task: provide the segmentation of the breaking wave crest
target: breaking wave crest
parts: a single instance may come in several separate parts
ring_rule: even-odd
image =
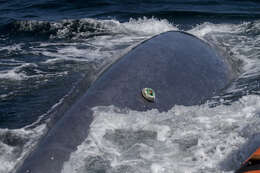
[[[226,100],[227,102],[236,100],[241,97],[245,95],[254,94],[259,94],[260,86],[260,67],[260,55],[259,51],[260,43],[260,21],[259,20],[252,22],[245,22],[241,24],[220,24],[204,23],[193,28],[189,32],[210,43],[212,43],[226,53],[226,54],[236,66],[234,68],[240,71],[238,78],[226,92],[222,98]]]
[[[149,172],[157,173],[180,169],[187,170],[194,170],[198,172],[217,172],[221,170],[226,172],[238,168],[238,163],[245,159],[247,154],[253,151],[255,147],[252,143],[259,144],[257,131],[259,126],[259,97],[255,95],[260,93],[260,70],[260,56],[259,52],[260,42],[260,21],[256,21],[239,24],[221,24],[203,23],[190,30],[186,31],[220,48],[233,61],[237,62],[240,73],[239,77],[221,98],[231,104],[227,107],[221,103],[213,109],[206,105],[188,107],[180,106],[175,106],[168,112],[160,113],[156,110],[145,112],[137,112],[129,110],[118,110],[114,107],[96,108],[95,120],[91,127],[91,134],[71,157],[64,167],[64,172],[85,172],[87,167],[92,170],[99,170],[105,168],[111,172],[122,172],[126,170],[130,172]],[[177,26],[167,21],[153,18],[142,18],[137,20],[132,19],[127,22],[121,23],[116,20],[100,20],[92,19],[64,20],[56,22],[38,21],[16,21],[3,28],[7,34],[5,39],[1,35],[0,44],[0,65],[5,68],[0,68],[0,94],[1,106],[7,109],[1,110],[5,121],[17,119],[28,120],[24,117],[32,116],[32,112],[26,113],[25,107],[35,108],[46,107],[40,112],[33,112],[34,116],[38,117],[47,112],[67,91],[62,91],[65,87],[73,87],[72,83],[81,76],[88,75],[92,65],[100,71],[105,65],[114,61],[133,47],[143,41],[159,33],[171,30],[179,30]],[[0,129],[0,150],[2,151],[1,162],[8,164],[0,166],[0,172],[6,173],[14,167],[28,153],[46,129],[39,125],[36,130],[29,131],[19,128],[12,130]],[[34,93],[31,100],[23,100],[23,94],[28,97],[27,93]],[[15,114],[8,107],[9,102],[17,109]],[[50,95],[57,96],[49,106],[50,99],[46,95]],[[26,42],[15,39],[21,36],[31,41]],[[249,150],[242,146],[249,141],[250,145]],[[230,166],[223,164],[225,159]],[[171,164],[173,159],[176,165]],[[212,161],[212,157],[217,159]],[[37,37],[29,38],[36,35]]]
[[[181,173],[188,172],[195,173],[199,172],[204,173],[213,173],[228,172],[236,170],[246,157],[260,145],[259,134],[260,121],[259,117],[260,111],[260,96],[246,96],[229,106],[221,105],[211,108],[206,104],[199,106],[175,106],[167,112],[158,112],[158,110],[153,110],[142,112],[118,109],[113,106],[105,107],[98,107],[94,108],[94,119],[90,127],[90,131],[87,138],[70,157],[69,161],[64,164],[63,173],[74,173],[95,172],[104,171],[114,173],[118,172],[141,173],[168,173],[177,172]]]
[[[125,34],[130,35],[128,34],[147,35],[152,35],[171,30],[177,28],[172,25],[166,20],[161,20],[153,18],[148,19],[144,17],[136,20],[131,18],[129,22],[121,23],[116,20],[100,20],[85,18],[87,19],[80,19],[76,20],[72,19],[63,20],[59,22],[39,21],[34,20],[22,21],[15,21],[8,25],[6,30],[12,34],[30,33],[33,34],[47,35],[51,38],[58,38],[81,39],[85,39],[90,37],[97,36],[117,34]]]
[[[41,125],[33,129],[28,129],[24,128],[11,130],[9,129],[0,129],[0,151],[1,153],[0,158],[1,164],[0,169],[0,173],[5,173],[13,171],[15,168],[29,152],[33,149],[44,132],[46,128],[45,129],[45,125]]]

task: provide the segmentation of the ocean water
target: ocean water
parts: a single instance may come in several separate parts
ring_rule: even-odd
[[[33,1],[25,0],[0,0],[0,173],[10,173],[16,167],[33,148],[48,129],[46,124],[55,109],[71,105],[88,87],[100,71],[139,43],[160,33],[173,30],[185,31],[215,45],[228,56],[238,73],[238,78],[220,95],[213,98],[203,105],[195,106],[187,106],[177,105],[167,112],[160,113],[156,110],[141,112],[130,110],[120,110],[113,106],[95,108],[94,120],[90,128],[90,135],[78,148],[64,165],[62,172],[67,173],[100,172],[117,173],[185,173],[234,172],[239,166],[260,144],[260,2],[256,0],[129,0],[122,1],[114,0],[85,1],[81,0],[62,0],[58,1],[48,0],[37,0]]]

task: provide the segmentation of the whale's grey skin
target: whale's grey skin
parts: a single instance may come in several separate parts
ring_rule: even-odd
[[[136,47],[104,71],[81,98],[73,105],[46,135],[42,138],[37,147],[26,159],[17,171],[17,173],[60,173],[63,167],[64,162],[69,159],[71,152],[75,151],[88,135],[89,126],[92,120],[92,108],[96,106],[104,106],[113,105],[120,108],[124,108],[141,111],[144,111],[155,108],[161,111],[167,111],[176,104],[181,105],[194,105],[203,103],[209,98],[219,93],[222,89],[226,87],[234,77],[231,67],[227,60],[208,44],[192,35],[181,32],[172,31],[163,33],[148,40]],[[153,103],[146,101],[141,94],[141,90],[145,87],[149,87],[154,89],[156,93],[156,101]]]

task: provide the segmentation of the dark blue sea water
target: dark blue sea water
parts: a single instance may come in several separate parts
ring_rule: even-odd
[[[211,106],[202,104],[199,111],[192,107],[174,107],[171,116],[178,112],[182,115],[187,116],[192,115],[204,122],[210,130],[204,130],[207,135],[213,134],[217,135],[214,142],[206,145],[213,147],[204,150],[202,145],[196,144],[194,156],[202,157],[196,163],[185,166],[186,162],[177,162],[181,172],[191,171],[194,166],[194,172],[200,172],[233,171],[246,156],[248,150],[253,150],[257,146],[252,144],[250,149],[241,148],[246,142],[256,143],[256,136],[260,131],[256,127],[260,121],[259,115],[260,111],[260,52],[260,1],[256,0],[123,0],[61,0],[57,1],[51,0],[0,0],[0,141],[0,173],[6,173],[11,171],[23,156],[27,154],[46,130],[46,122],[53,111],[60,105],[68,107],[84,92],[95,78],[97,73],[140,42],[162,32],[173,30],[179,30],[188,32],[210,43],[215,45],[229,57],[238,72],[238,79],[232,83],[230,88],[212,100]],[[178,168],[170,164],[172,157],[164,156],[166,165],[160,163],[153,157],[147,157],[148,162],[142,166],[148,169],[143,170],[140,165],[132,166],[129,172],[172,172]],[[151,149],[155,153],[163,155],[167,152],[161,148],[150,146],[149,153]],[[65,170],[82,172],[86,170],[67,165]],[[164,125],[162,134],[179,128]],[[116,161],[112,159],[114,166],[118,163],[123,164],[127,156]],[[75,154],[70,163],[80,160],[83,156]],[[125,172],[123,168],[113,170],[110,166],[110,172]],[[108,120],[115,126],[117,120],[112,118]],[[224,132],[215,134],[215,129],[224,129]],[[188,139],[195,142],[194,135],[188,135]],[[111,158],[117,157],[109,155],[105,158],[112,163]],[[194,126],[186,125],[185,129],[194,129]],[[196,130],[195,136],[200,136],[202,132]],[[175,144],[167,148],[173,152]],[[160,126],[149,122],[147,126]],[[235,157],[230,156],[233,151],[237,151]],[[208,162],[212,157],[216,157],[215,161]],[[109,125],[100,122],[106,129]],[[184,160],[186,155],[185,151],[182,155]],[[159,112],[149,112],[153,115]],[[207,138],[200,138],[205,142]],[[229,164],[223,166],[224,161]],[[226,120],[220,123],[219,119]],[[129,126],[130,130],[136,128]],[[153,116],[146,119],[154,119]],[[209,121],[207,117],[213,117]]]

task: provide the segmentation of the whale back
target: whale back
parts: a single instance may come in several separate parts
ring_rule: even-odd
[[[106,106],[113,105],[117,107],[141,111],[145,111],[151,109],[157,109],[160,111],[166,111],[175,105],[194,105],[203,103],[209,98],[218,94],[221,90],[227,86],[234,77],[231,66],[226,59],[207,43],[187,33],[173,31],[160,34],[140,44],[118,60],[100,75],[100,76],[84,94],[66,111],[61,119],[47,133],[40,141],[35,149],[24,161],[17,171],[17,173],[61,173],[64,162],[68,160],[72,152],[86,139],[93,114],[92,108],[96,106]],[[156,95],[155,102],[149,102],[142,97],[141,90],[146,87],[151,88],[155,91]]]
[[[176,104],[186,106],[203,103],[209,98],[217,94],[228,85],[234,76],[230,65],[227,61],[225,57],[223,57],[214,49],[208,44],[192,35],[181,32],[166,32],[146,41],[135,48],[117,62],[106,71],[101,76],[94,84],[88,93],[93,99],[91,106],[106,105],[114,105],[118,107],[142,111],[149,109],[155,108],[161,111],[166,111]],[[141,96],[141,89],[147,87],[152,88],[156,94],[156,101],[153,103],[148,102]]]

